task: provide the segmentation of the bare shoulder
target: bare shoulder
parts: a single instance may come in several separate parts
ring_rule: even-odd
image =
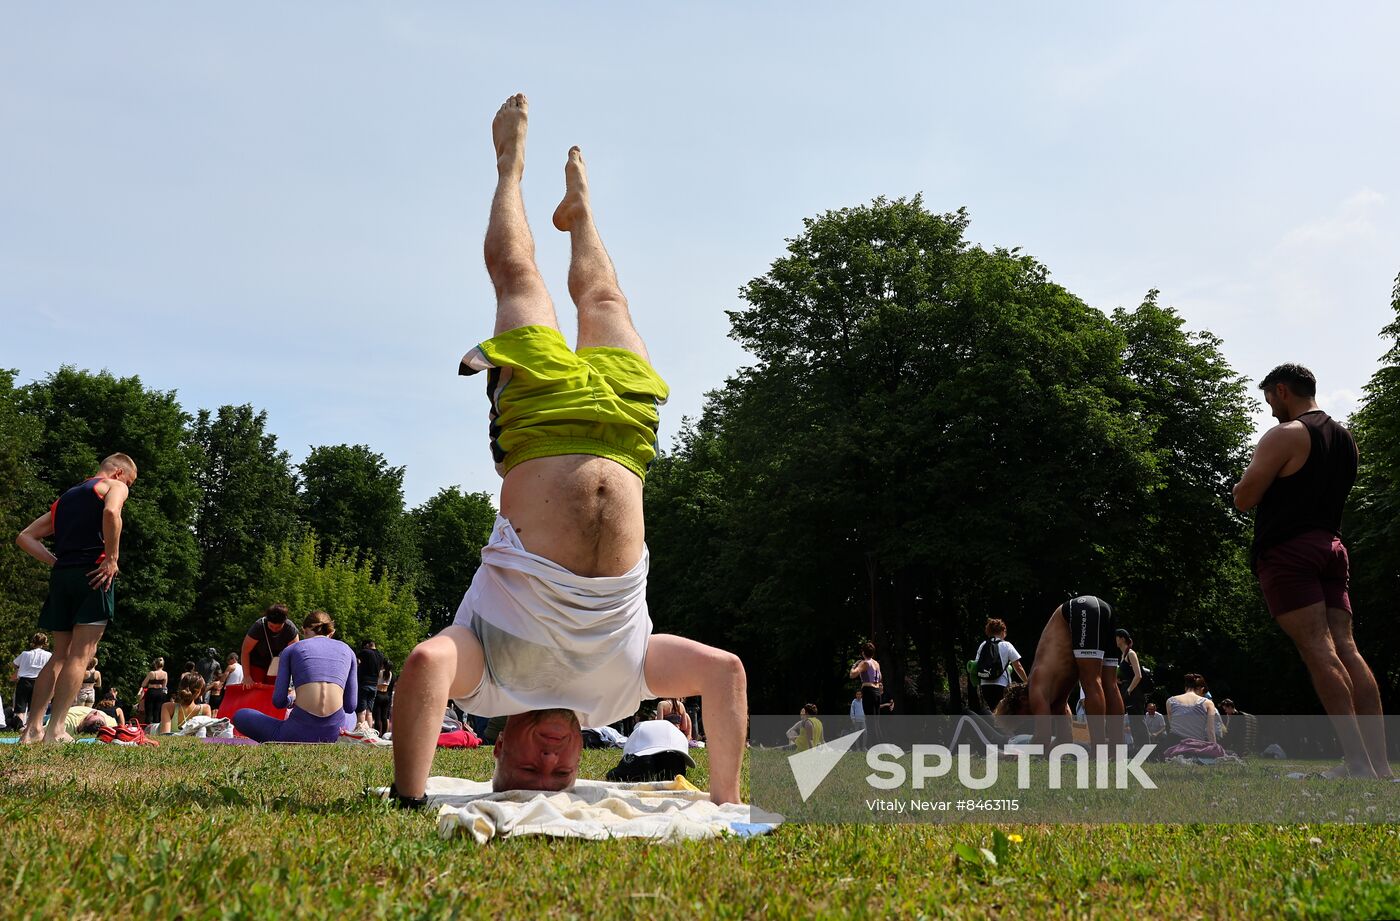
[[[1259,441],[1259,448],[1281,449],[1310,445],[1310,438],[1307,428],[1302,422],[1296,420],[1285,423],[1281,423],[1266,431]]]

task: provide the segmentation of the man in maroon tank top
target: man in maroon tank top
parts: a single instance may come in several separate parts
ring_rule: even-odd
[[[94,476],[68,490],[18,536],[17,544],[34,558],[51,567],[49,590],[38,624],[53,635],[53,654],[35,681],[30,718],[20,742],[71,741],[64,731],[64,722],[104,630],[114,615],[115,591],[122,526],[122,507],[137,476],[136,464],[125,453],[107,456]],[[53,706],[47,729],[40,729],[42,713],[52,700]],[[52,552],[43,542],[52,537]]]
[[[1331,772],[1337,776],[1390,777],[1380,697],[1376,681],[1353,639],[1351,606],[1348,594],[1349,558],[1340,531],[1344,503],[1357,475],[1358,451],[1350,433],[1316,406],[1316,378],[1306,367],[1286,363],[1270,371],[1259,386],[1278,424],[1263,435],[1245,472],[1233,491],[1235,505],[1243,512],[1257,507],[1251,558],[1270,612],[1297,648],[1342,744],[1346,763]]]

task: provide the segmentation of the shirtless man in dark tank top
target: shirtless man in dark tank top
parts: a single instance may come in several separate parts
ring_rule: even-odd
[[[1380,697],[1376,680],[1353,639],[1351,603],[1348,594],[1349,560],[1340,529],[1344,503],[1357,475],[1358,451],[1349,431],[1317,407],[1315,375],[1301,365],[1283,364],[1269,372],[1259,386],[1278,423],[1262,437],[1245,472],[1233,490],[1235,506],[1242,511],[1257,510],[1251,558],[1270,612],[1297,648],[1342,744],[1346,763],[1333,771],[1337,775],[1390,778]]]

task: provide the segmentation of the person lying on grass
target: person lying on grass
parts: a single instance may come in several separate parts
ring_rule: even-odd
[[[1084,688],[1083,699],[1092,745],[1109,744],[1113,753],[1124,741],[1123,719],[1124,705],[1116,680],[1118,658],[1113,613],[1108,603],[1094,596],[1078,596],[1057,607],[1040,635],[1027,685],[1010,689],[995,711],[997,717],[1034,716],[1033,743],[1048,746],[1052,739],[1066,743],[1073,738],[1068,700],[1076,682]]]
[[[453,624],[415,648],[402,666],[393,705],[395,781],[391,791],[401,805],[421,805],[443,713],[450,697],[466,712],[510,716],[495,743],[494,789],[563,790],[574,784],[582,745],[580,725],[602,726],[631,715],[643,699],[703,696],[711,757],[711,800],[737,803],[746,725],[746,677],[738,657],[681,637],[652,635],[645,595],[649,560],[644,540],[643,478],[655,454],[658,410],[669,390],[651,365],[593,221],[583,158],[577,146],[569,151],[565,168],[566,194],[553,215],[554,226],[572,236],[568,288],[578,312],[577,350],[569,350],[539,271],[521,197],[527,118],[527,99],[517,94],[503,103],[491,126],[499,174],[483,248],[497,300],[494,334],[462,359],[460,374],[488,373],[491,449],[503,479],[499,516]]]

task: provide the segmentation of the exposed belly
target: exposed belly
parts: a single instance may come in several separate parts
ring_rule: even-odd
[[[509,471],[502,486],[501,514],[510,521],[525,549],[586,577],[625,575],[640,559],[645,541],[641,479],[615,462],[591,455],[563,455],[524,461]]]

